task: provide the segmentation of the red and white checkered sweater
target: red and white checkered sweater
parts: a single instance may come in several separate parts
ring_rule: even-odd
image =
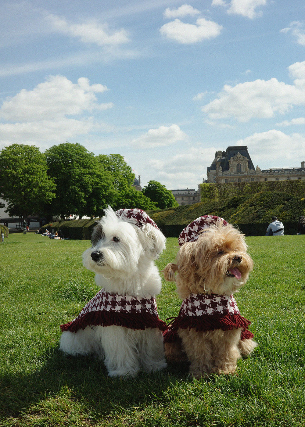
[[[94,298],[89,301],[77,317],[72,321],[61,326],[62,331],[76,332],[80,329],[84,329],[88,326],[109,326],[113,325],[126,327],[135,330],[149,328],[157,328],[163,331],[167,328],[166,323],[159,319],[157,309],[156,301],[154,297],[148,298],[139,298],[132,296],[110,293],[102,289],[96,294]]]
[[[253,338],[253,334],[247,329],[251,322],[241,316],[233,295],[229,296],[219,295],[192,294],[182,302],[179,314],[169,325],[164,334],[164,342],[174,342],[178,337],[177,333],[179,328],[184,329],[194,329],[197,331],[209,331],[218,329],[225,330],[229,330],[242,328],[242,332],[241,339]]]

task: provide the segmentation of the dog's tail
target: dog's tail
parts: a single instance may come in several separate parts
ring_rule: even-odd
[[[170,263],[164,268],[163,272],[165,280],[173,282],[175,282],[175,273],[178,269],[178,268],[177,264],[171,263]]]

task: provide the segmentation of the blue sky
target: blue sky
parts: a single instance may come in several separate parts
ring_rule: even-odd
[[[224,150],[231,145],[247,145],[254,164],[263,169],[275,167],[299,167],[305,156],[305,0],[204,0],[198,1],[154,0],[1,0],[0,5],[0,149],[14,143],[37,145],[43,151],[50,147],[64,142],[79,143],[96,154],[120,153],[141,179],[142,186],[150,180],[157,180],[169,189],[194,188],[206,178],[206,168],[212,163],[216,150]]]

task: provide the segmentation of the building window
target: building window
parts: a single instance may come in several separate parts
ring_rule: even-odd
[[[241,173],[241,165],[239,162],[236,167],[236,171],[237,173]]]

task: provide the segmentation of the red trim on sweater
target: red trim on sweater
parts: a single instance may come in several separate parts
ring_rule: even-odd
[[[217,295],[191,294],[190,297],[184,300],[181,306],[179,314],[173,321],[169,323],[167,330],[164,333],[164,341],[168,343],[178,340],[178,329],[194,329],[197,331],[210,331],[220,329],[224,331],[229,330],[243,328],[241,339],[246,339],[253,338],[253,334],[248,329],[251,322],[240,315],[236,302],[233,296],[230,297]]]
[[[136,330],[143,330],[147,328],[157,328],[163,331],[167,328],[167,324],[160,319],[159,320],[156,301],[154,297],[148,298],[142,298],[138,299],[137,297],[121,295],[107,292],[103,289],[96,294],[93,299],[89,301],[77,317],[72,321],[61,326],[62,331],[76,332],[80,329],[84,329],[88,326],[111,326],[113,325],[125,327]]]

